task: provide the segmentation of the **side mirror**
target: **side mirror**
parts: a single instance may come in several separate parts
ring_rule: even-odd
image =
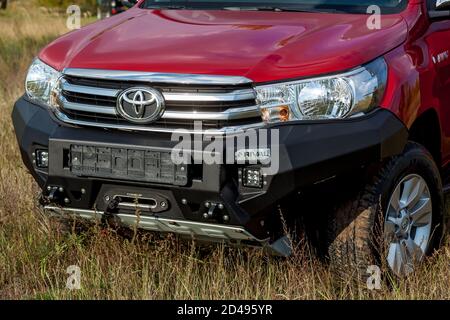
[[[430,9],[429,12],[429,17],[432,19],[450,18],[450,0],[436,0],[435,9]]]
[[[133,0],[125,1],[127,0],[123,0],[121,1],[124,6],[128,8],[132,8],[137,2],[137,0]],[[450,0],[449,1],[450,3]]]

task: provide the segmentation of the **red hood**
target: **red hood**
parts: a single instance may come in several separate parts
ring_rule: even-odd
[[[368,15],[344,14],[268,12],[145,10],[136,8],[124,13],[88,26],[59,38],[41,52],[40,58],[59,70],[66,68],[90,68],[138,71],[246,76],[256,82],[262,82],[301,77],[346,70],[367,62],[387,52],[405,41],[408,27],[400,15],[391,15],[383,16],[381,30],[369,30],[367,26]]]

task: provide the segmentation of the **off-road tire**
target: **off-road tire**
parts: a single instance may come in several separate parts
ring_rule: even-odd
[[[382,232],[386,209],[393,190],[402,178],[410,174],[418,174],[424,178],[429,187],[433,205],[433,233],[427,253],[434,249],[441,239],[444,205],[442,184],[439,171],[430,153],[422,146],[416,143],[409,142],[401,155],[393,157],[382,163],[376,173],[368,176],[359,191],[353,193],[340,203],[330,214],[327,233],[327,252],[330,264],[334,273],[343,278],[366,279],[368,266],[382,264],[384,246]]]

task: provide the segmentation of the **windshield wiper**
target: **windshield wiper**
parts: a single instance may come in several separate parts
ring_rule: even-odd
[[[223,8],[226,10],[247,11],[263,11],[284,12],[296,12],[317,13],[332,12],[334,13],[339,12],[338,10],[334,9],[326,9],[322,10],[312,9],[304,9],[287,7],[267,6],[258,6],[254,7],[227,7]]]
[[[187,6],[179,5],[165,5],[163,6],[157,5],[153,6],[149,6],[145,7],[146,9],[163,10],[181,10],[188,9],[188,7]]]
[[[334,12],[338,12],[338,10],[332,9],[316,10],[318,9],[304,9],[287,7],[269,6],[264,6],[246,7],[248,6],[240,7],[191,7],[184,5],[151,5],[146,7],[146,9],[161,10],[215,10],[220,9],[232,11],[262,11],[285,12],[298,12],[315,13]]]

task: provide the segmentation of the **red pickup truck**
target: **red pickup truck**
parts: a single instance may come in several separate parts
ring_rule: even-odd
[[[445,219],[444,193],[450,154],[450,0],[380,0],[360,1],[302,0],[168,1],[147,0],[137,2],[126,12],[67,34],[48,45],[31,64],[26,81],[26,94],[17,101],[12,116],[23,160],[42,190],[42,204],[49,213],[60,216],[76,216],[166,233],[207,241],[261,247],[283,256],[291,255],[293,246],[286,231],[300,230],[339,273],[366,272],[368,266],[386,261],[393,273],[406,276],[428,254],[437,247],[444,233]],[[244,144],[211,148],[212,142],[224,138],[228,141],[242,140]],[[271,137],[265,145],[246,138],[251,134]],[[180,140],[173,136],[193,137],[187,148],[180,148]],[[198,153],[210,157],[226,155],[227,161],[208,161]]]

